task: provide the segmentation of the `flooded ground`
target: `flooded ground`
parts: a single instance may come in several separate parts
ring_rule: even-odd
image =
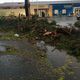
[[[21,50],[21,49],[25,49],[26,48],[27,49],[23,43],[21,44],[20,45],[21,41],[16,42],[18,41],[0,41],[0,74],[0,80],[30,80],[31,79],[32,80],[32,76],[34,79],[34,75],[35,76],[39,77],[37,76],[39,75],[37,70],[34,64],[33,65],[34,61],[31,60],[31,59],[19,56],[20,55],[18,55],[13,54],[15,55],[10,54],[12,55],[8,54],[5,54],[1,53],[2,52],[6,51],[6,47],[4,46],[13,46]]]
[[[0,41],[0,75],[0,80],[57,80],[57,79],[53,77],[51,78],[42,74],[39,72],[40,68],[41,67],[36,65],[36,60],[32,58],[34,57],[30,55],[31,56],[21,56],[20,54],[23,54],[25,52],[33,52],[34,54],[35,50],[30,46],[30,44],[25,41]],[[80,80],[80,75],[79,77],[80,71],[80,62],[78,62],[76,58],[67,54],[67,52],[62,50],[60,51],[58,50],[54,47],[46,44],[42,41],[43,42],[38,42],[37,45],[37,47],[45,51],[46,51],[47,57],[49,61],[53,67],[54,71],[61,71],[57,73],[60,74],[57,76],[61,75],[64,76],[64,80]],[[2,52],[6,51],[6,47],[4,46],[13,46],[18,49],[23,51],[19,54],[19,53],[17,54],[11,55],[13,54],[2,54],[1,52]],[[46,66],[45,67],[46,69]]]
[[[65,79],[63,80],[80,80],[80,74],[79,76],[80,72],[80,62],[78,62],[78,61],[75,57],[68,55],[66,51],[62,50],[60,51],[54,47],[49,45],[45,45],[43,44],[44,47],[43,46],[42,49],[43,51],[44,48],[45,46],[47,56],[50,62],[54,68],[54,69],[59,70],[57,69],[61,70],[62,66],[64,68],[63,70],[64,74],[63,72],[64,75],[64,77]],[[39,44],[38,42],[39,46],[37,45],[39,47],[40,47],[41,50],[40,43],[41,45],[42,46],[42,43],[40,41]],[[60,73],[59,72],[59,74],[60,74]]]
[[[12,79],[16,80],[14,79],[18,80],[16,79],[22,80],[26,78],[26,76],[29,76],[29,74],[27,75],[26,73],[31,73],[27,71],[27,67],[28,67],[25,62],[25,59],[22,58],[18,56],[14,55],[0,55],[0,79],[3,80],[14,80]]]
[[[34,55],[34,51],[36,54],[35,49],[32,48],[31,44],[30,44],[26,41],[7,41],[3,40],[5,41],[0,41],[0,80],[55,80],[54,78],[50,79],[52,78],[46,79],[49,77],[44,74],[40,72],[42,70],[38,70],[41,68],[39,67],[43,65],[39,64],[41,65],[37,65],[38,63],[35,57],[32,55],[30,54],[33,53]],[[14,47],[19,50],[19,52],[15,54],[16,53],[12,54],[4,52],[6,51],[6,46],[10,46]]]
[[[63,26],[61,27],[68,26],[69,24],[73,24],[72,25],[77,21],[76,17],[70,17],[64,16],[58,17],[60,16],[56,16],[50,19],[53,20],[54,20],[58,23],[56,24]]]

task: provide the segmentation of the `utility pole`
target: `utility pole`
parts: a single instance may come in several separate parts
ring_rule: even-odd
[[[30,17],[30,4],[29,0],[25,0],[25,11],[26,17]]]
[[[37,1],[37,14],[39,17],[38,8],[38,0]]]

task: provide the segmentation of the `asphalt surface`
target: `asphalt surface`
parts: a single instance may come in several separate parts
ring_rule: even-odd
[[[73,24],[77,21],[76,17],[71,17],[63,16],[59,17],[61,16],[56,16],[52,18],[50,18],[50,20],[54,20],[58,23],[56,24],[63,26],[61,27],[68,26],[70,25],[68,24],[75,25]]]

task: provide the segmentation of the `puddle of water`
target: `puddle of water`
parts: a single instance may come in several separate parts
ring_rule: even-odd
[[[0,46],[0,50],[1,52],[5,52],[6,50],[7,49],[3,46]]]
[[[19,56],[13,55],[0,55],[0,80],[31,80],[30,78],[35,75],[35,76],[37,75],[38,77],[38,73],[36,69],[35,64],[34,64],[30,62],[29,62],[23,58]],[[65,75],[66,79],[64,80],[80,80],[80,75],[79,77],[80,71],[80,63],[78,63],[76,58],[72,56],[70,56],[65,52],[67,51],[60,51],[56,49],[55,48],[55,47],[44,44],[46,43],[42,41],[43,42],[39,42],[37,43],[37,47],[38,47],[43,50],[45,50],[49,60],[55,69],[56,68],[57,68],[65,65],[67,61],[68,63],[69,61],[69,66],[75,73],[74,77],[72,76],[73,77]],[[1,45],[5,44],[4,45],[4,46],[8,44],[9,45],[13,45],[13,44],[15,45],[13,41],[8,43],[8,42],[3,41],[5,42],[0,42]],[[20,41],[19,45],[21,43]],[[17,43],[16,47],[18,45]],[[24,44],[20,45],[23,46],[23,45]],[[32,68],[35,67],[35,69]],[[26,63],[27,61],[27,65]]]
[[[0,80],[32,80],[32,77],[36,76],[34,75],[38,76],[38,74],[36,70],[37,69],[33,69],[35,68],[33,64],[31,64],[31,62],[24,58],[16,55],[0,55]]]
[[[60,51],[54,47],[49,45],[44,44],[46,45],[43,47],[46,47],[46,53],[48,58],[50,62],[53,66],[54,68],[58,68],[64,66],[65,64],[69,64],[68,65],[70,68],[71,69],[73,70],[74,74],[73,76],[69,75],[65,75],[65,79],[68,80],[80,80],[80,75],[79,77],[80,71],[80,63],[76,61],[78,60],[74,57],[67,54],[67,52],[62,50]],[[38,41],[39,46],[37,47],[39,47],[41,42],[39,43]],[[40,48],[41,50],[41,47]]]
[[[8,79],[13,77],[16,78],[21,77],[25,77],[26,75],[25,76],[26,72],[26,68],[25,63],[23,58],[17,56],[9,55],[0,55],[0,79],[4,80],[2,79],[7,80],[8,77]],[[11,78],[11,80],[12,80],[12,79]]]
[[[47,52],[46,52],[48,56],[49,60],[50,58],[51,63],[55,63],[52,65],[55,67],[59,67],[64,65],[66,61],[67,57],[66,52],[64,51],[60,51],[51,46],[46,46],[47,50]]]
[[[34,59],[22,57],[18,55],[10,55],[2,54],[4,55],[0,54],[0,80],[31,80],[37,78],[44,78],[43,74],[42,76],[41,76],[37,69],[35,64],[36,64]],[[16,41],[0,41],[0,50],[2,51],[6,50],[6,47],[4,46],[12,46],[21,50],[28,51],[26,50],[30,51],[33,49],[30,49],[30,45],[28,43],[25,45],[26,42]],[[26,49],[26,45],[29,45],[28,49],[27,47]]]

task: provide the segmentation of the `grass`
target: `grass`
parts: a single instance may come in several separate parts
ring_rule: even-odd
[[[19,34],[18,33],[19,37],[15,36],[15,34],[18,34],[13,31],[8,31],[10,32],[1,32],[0,39],[1,40],[21,40],[26,39],[26,41],[29,37],[28,36],[30,35],[26,34],[25,35],[23,34]]]

